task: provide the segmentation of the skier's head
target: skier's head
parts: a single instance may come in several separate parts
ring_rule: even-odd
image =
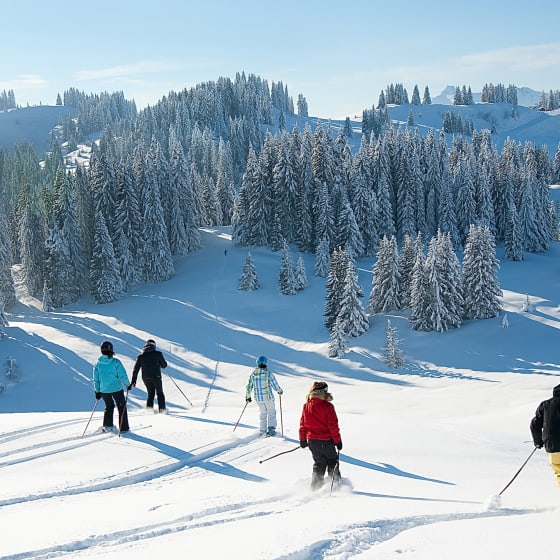
[[[153,339],[149,339],[145,341],[144,349],[152,348],[154,348],[156,347],[156,343]]]
[[[556,397],[560,397],[560,385],[558,385],[553,388],[553,396]]]
[[[267,360],[266,356],[262,356],[262,355],[256,359],[256,363],[257,367],[264,368],[268,367],[267,366]]]
[[[101,345],[101,354],[111,357],[114,355],[114,349],[113,344],[109,341],[103,341]]]
[[[333,400],[332,395],[328,391],[328,383],[321,381],[315,381],[311,386],[307,395],[307,399],[308,401],[314,398],[318,398],[329,401],[329,402]]]

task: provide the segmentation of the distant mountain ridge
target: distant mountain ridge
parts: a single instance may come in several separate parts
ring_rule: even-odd
[[[518,105],[525,107],[533,107],[537,105],[542,93],[526,87],[517,87]],[[432,98],[432,104],[452,105],[455,94],[456,86],[449,85],[437,96]],[[480,103],[481,99],[481,92],[473,92],[473,99],[475,103]]]
[[[500,150],[507,137],[521,143],[531,141],[538,145],[547,145],[552,156],[555,152],[560,141],[560,121],[557,112],[546,113],[527,108],[536,105],[541,94],[529,88],[518,88],[518,97],[519,105],[516,118],[512,116],[511,105],[504,103],[492,104],[480,103],[480,93],[472,94],[476,104],[468,106],[452,106],[456,86],[447,86],[440,95],[432,99],[432,105],[404,105],[390,106],[389,111],[392,124],[406,126],[410,112],[414,119],[414,125],[422,136],[432,129],[440,130],[443,125],[444,114],[449,111],[458,112],[463,120],[468,119],[472,121],[476,130],[490,129],[494,131],[492,138]],[[66,106],[56,106],[42,105],[4,111],[0,111],[0,148],[11,153],[16,144],[26,141],[33,145],[39,157],[49,150],[51,131],[67,114],[74,115],[76,109]],[[302,117],[285,115],[287,128],[297,123],[301,131],[307,121],[314,128],[318,120],[331,122],[334,126],[344,126],[344,121],[333,120],[328,117],[318,116]],[[350,143],[355,150],[359,145],[360,118],[356,117],[353,126],[355,133]]]

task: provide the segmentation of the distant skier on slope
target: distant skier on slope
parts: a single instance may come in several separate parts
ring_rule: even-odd
[[[530,424],[530,429],[535,447],[540,448],[544,447],[549,456],[549,461],[557,481],[558,486],[560,489],[560,385],[553,387],[553,397],[540,403]]]
[[[322,381],[313,383],[307,395],[301,416],[299,433],[300,445],[303,448],[309,447],[313,458],[313,467],[311,487],[314,491],[323,485],[325,472],[336,481],[340,481],[339,457],[337,450],[342,450],[342,444],[336,411],[332,403],[333,397],[328,391],[328,384]]]
[[[166,404],[162,381],[162,374],[161,369],[167,367],[167,363],[161,351],[157,350],[156,343],[153,339],[148,339],[145,344],[142,352],[137,357],[133,370],[131,386],[135,386],[140,368],[142,371],[142,379],[146,387],[147,393],[146,409],[154,411],[154,399],[157,393],[157,398],[158,408],[160,413],[166,413]]]
[[[252,392],[259,408],[260,432],[261,435],[275,436],[276,432],[276,409],[274,396],[272,390],[276,391],[280,396],[283,392],[274,375],[267,367],[267,358],[264,356],[259,356],[256,361],[256,367],[250,375],[246,389],[246,403],[252,402],[251,396]]]
[[[130,383],[124,367],[121,361],[114,357],[114,349],[113,344],[109,341],[104,341],[101,345],[101,355],[98,359],[93,371],[93,378],[96,400],[103,398],[105,405],[105,409],[103,421],[103,431],[114,431],[114,409],[116,404],[119,414],[119,433],[129,432],[129,426],[124,388],[131,389]]]

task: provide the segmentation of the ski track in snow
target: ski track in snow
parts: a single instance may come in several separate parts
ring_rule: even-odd
[[[262,440],[259,436],[250,436],[229,442],[216,442],[204,446],[204,450],[186,451],[173,448],[174,455],[171,464],[169,458],[147,465],[143,464],[126,472],[91,480],[84,483],[49,492],[13,497],[0,501],[0,507],[54,498],[58,498],[96,491],[113,489],[139,483],[147,484],[160,483],[162,479],[180,475],[183,469],[195,467],[202,463],[202,469],[198,473],[189,472],[189,477],[208,476],[211,471],[215,471],[223,468],[218,462],[220,456],[238,448],[246,448],[248,444]],[[29,455],[0,463],[0,468],[14,465],[24,462],[77,449],[83,446],[116,438],[116,434],[99,434],[93,433],[83,439],[79,436],[59,439],[27,446],[12,450],[3,454],[12,456],[74,441],[73,444]],[[127,445],[142,442],[142,438],[131,433],[119,439],[119,444]],[[49,428],[43,426],[39,428],[19,430],[20,436],[31,435]],[[262,453],[262,447],[254,450],[246,449],[239,456]],[[73,424],[71,420],[61,424]]]
[[[372,548],[376,545],[389,540],[401,533],[411,529],[433,524],[445,522],[496,517],[542,513],[549,510],[544,509],[505,509],[480,513],[465,513],[415,516],[397,519],[375,520],[370,522],[351,525],[335,531],[331,539],[325,539],[317,543],[312,544],[300,551],[280,556],[275,560],[326,560],[330,559],[347,560]]]

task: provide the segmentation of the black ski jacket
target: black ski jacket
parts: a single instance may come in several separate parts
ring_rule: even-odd
[[[149,347],[144,349],[142,353],[138,355],[133,370],[131,384],[135,386],[137,379],[139,370],[142,369],[142,379],[154,379],[161,378],[161,368],[167,368],[167,363],[161,351],[158,350],[153,347]]]
[[[535,446],[539,446],[544,444],[545,450],[549,453],[560,452],[560,385],[553,388],[553,397],[540,403],[530,424],[530,428]]]

